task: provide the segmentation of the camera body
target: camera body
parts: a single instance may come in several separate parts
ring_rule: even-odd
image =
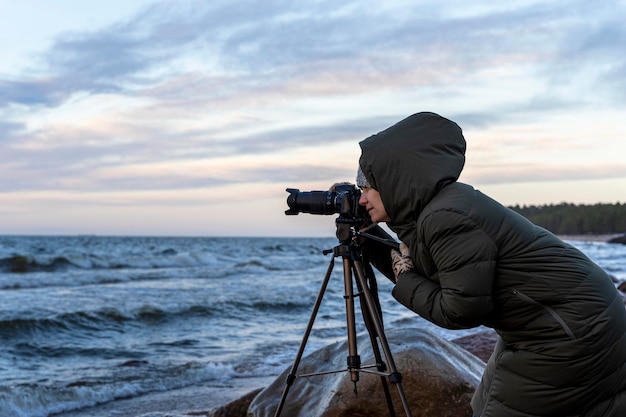
[[[286,191],[290,194],[287,198],[287,204],[290,209],[285,211],[285,215],[296,215],[300,213],[306,213],[322,215],[326,215],[339,214],[339,222],[349,223],[353,225],[362,225],[369,221],[366,208],[358,204],[361,194],[361,190],[353,184],[347,183],[341,183],[333,186],[330,191],[316,191],[302,192],[297,189],[287,188]]]

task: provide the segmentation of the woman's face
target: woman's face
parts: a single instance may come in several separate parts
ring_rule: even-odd
[[[372,221],[377,223],[380,222],[386,222],[391,220],[388,215],[382,202],[379,192],[373,188],[369,187],[362,187],[362,192],[359,200],[359,204],[365,207]]]

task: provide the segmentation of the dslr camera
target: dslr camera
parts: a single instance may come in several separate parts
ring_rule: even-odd
[[[297,189],[287,188],[286,191],[290,194],[287,198],[287,204],[289,209],[285,211],[285,215],[296,215],[300,213],[307,213],[321,215],[328,215],[339,214],[338,222],[347,223],[359,227],[367,224],[371,222],[365,208],[358,203],[361,195],[361,190],[353,184],[347,183],[335,184],[329,191],[314,191],[302,192]]]

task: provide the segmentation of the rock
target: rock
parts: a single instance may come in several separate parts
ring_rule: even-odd
[[[486,363],[491,355],[493,351],[498,337],[496,332],[492,330],[482,332],[451,340],[452,342],[463,348],[481,359]]]
[[[608,240],[607,239],[607,243],[616,244],[626,244],[626,233],[624,233],[624,234],[616,236],[613,237]]]
[[[397,369],[402,375],[402,385],[413,417],[454,417],[472,414],[470,406],[471,397],[480,380],[485,364],[477,357],[456,345],[428,331],[412,328],[388,330],[386,334]],[[357,385],[358,397],[353,392],[354,386],[347,372],[332,373],[296,379],[290,389],[281,416],[290,417],[365,417],[390,415],[384,395],[380,377],[362,371]],[[348,355],[347,340],[330,345],[302,358],[297,373],[304,374],[346,369],[346,359]],[[285,381],[290,369],[286,369],[277,379],[253,400],[248,410],[248,417],[273,417],[286,385]],[[363,368],[374,361],[368,334],[358,336],[357,343]],[[400,402],[397,387],[389,384],[397,417],[406,415]]]
[[[622,282],[617,285],[617,289],[618,289],[623,301],[626,307],[626,281],[625,281],[623,282]]]
[[[253,399],[258,395],[261,389],[257,389],[236,400],[216,409],[206,412],[189,413],[186,415],[192,416],[215,417],[246,417],[248,408]]]

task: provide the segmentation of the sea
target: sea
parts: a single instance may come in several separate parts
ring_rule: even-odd
[[[342,261],[324,252],[337,246],[337,238],[149,237],[72,236],[0,236],[0,417],[34,417],[173,416],[191,410],[210,410],[270,382],[294,361],[317,297],[323,296],[304,354],[347,338]],[[448,339],[464,336],[476,330],[450,331],[435,327],[398,304],[390,295],[392,284],[380,273],[377,278],[385,328],[401,326],[434,331]],[[575,240],[571,242],[608,271],[618,281],[626,281],[626,245]],[[332,268],[328,288],[322,293],[321,286],[328,269]],[[366,331],[357,316],[357,331]]]

